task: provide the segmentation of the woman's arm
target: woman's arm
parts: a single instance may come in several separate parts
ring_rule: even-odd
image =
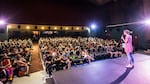
[[[127,35],[124,39],[123,35],[121,38],[126,44],[128,41],[128,37]]]

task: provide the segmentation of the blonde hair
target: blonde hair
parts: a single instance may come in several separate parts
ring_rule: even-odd
[[[130,31],[127,29],[123,31],[126,32],[124,33],[130,34]]]

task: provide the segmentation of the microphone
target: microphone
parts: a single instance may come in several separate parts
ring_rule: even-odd
[[[118,42],[118,46],[117,44],[118,47],[123,43],[125,42],[123,40],[122,37],[125,38],[125,36],[126,35],[122,34],[120,40]]]
[[[124,34],[121,35],[121,40],[123,36],[124,39]]]

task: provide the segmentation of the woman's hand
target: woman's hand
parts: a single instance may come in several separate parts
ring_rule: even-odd
[[[123,34],[121,37],[122,40],[124,40]]]

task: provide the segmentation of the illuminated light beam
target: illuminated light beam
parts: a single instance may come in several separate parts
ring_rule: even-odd
[[[116,27],[129,25],[135,24],[139,24],[144,23],[142,21],[138,21],[136,22],[124,23],[119,24],[115,24],[106,26],[107,28],[111,28]]]

